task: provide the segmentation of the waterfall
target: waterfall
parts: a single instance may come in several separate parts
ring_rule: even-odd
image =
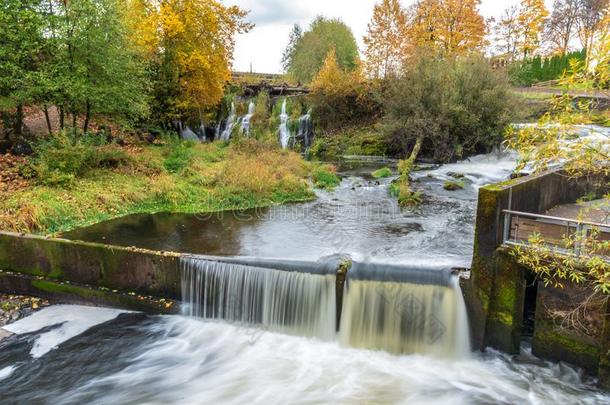
[[[289,117],[286,111],[286,105],[287,103],[285,98],[282,105],[280,117],[279,136],[280,144],[283,149],[287,148],[290,137],[290,131],[288,127],[288,121]]]
[[[328,340],[333,339],[336,333],[336,308],[335,279],[334,274],[314,274],[295,271],[289,271],[189,257],[181,259],[182,271],[182,297],[187,315],[212,319],[220,319],[241,324],[258,326],[259,328]]]
[[[200,140],[196,133],[192,131],[192,129],[188,126],[186,126],[183,130],[182,128],[180,135],[183,140],[200,141]]]
[[[341,343],[354,347],[385,350],[397,354],[429,354],[446,358],[460,358],[467,357],[470,350],[467,313],[457,278],[450,275],[449,271],[394,268],[379,270],[382,266],[372,269],[368,266],[355,263],[348,276],[344,291],[339,337]]]
[[[306,148],[311,146],[311,142],[312,138],[313,128],[311,124],[311,108],[307,113],[299,118],[299,126],[297,136],[299,139],[303,139],[303,143]]]
[[[231,108],[230,113],[225,124],[225,128],[224,129],[220,135],[220,139],[224,141],[229,141],[230,138],[234,127],[235,125],[236,116],[235,105],[233,101],[231,104]]]
[[[204,123],[202,122],[201,121],[200,125],[197,130],[197,134],[199,138],[202,142],[206,142],[207,140],[206,128]]]
[[[255,105],[253,101],[250,101],[248,108],[248,113],[244,116],[242,117],[241,122],[241,126],[243,133],[244,133],[249,136],[250,134],[250,125],[251,119],[254,114],[255,110]]]

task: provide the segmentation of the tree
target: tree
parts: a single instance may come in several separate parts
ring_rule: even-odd
[[[578,35],[583,47],[587,50],[587,54],[585,66],[588,70],[591,59],[591,52],[595,46],[596,37],[599,35],[604,35],[604,31],[608,30],[607,16],[610,14],[610,0],[578,0],[578,13],[576,18]]]
[[[131,5],[136,31],[134,39],[147,52],[154,75],[155,112],[157,116],[179,119],[189,112],[196,112],[218,104],[224,93],[225,86],[231,75],[231,68],[236,34],[246,32],[253,26],[243,20],[248,13],[235,6],[228,7],[215,0],[165,0],[160,3],[156,0],[132,0]]]
[[[352,124],[356,122],[369,120],[377,115],[379,108],[378,102],[373,96],[373,92],[370,87],[370,83],[364,79],[360,66],[352,71],[347,71],[340,66],[334,48],[330,49],[319,72],[312,82],[310,98],[313,106],[313,114],[316,118],[316,124],[325,129],[335,129],[348,123]]]
[[[298,81],[304,83],[310,83],[320,70],[330,50],[335,49],[337,62],[344,70],[353,71],[359,64],[359,54],[356,41],[350,28],[338,19],[327,19],[323,17],[317,17],[312,23],[309,28],[297,42],[287,64],[289,73]]]
[[[541,34],[543,30],[545,21],[549,14],[546,8],[543,0],[522,0],[520,8],[520,12],[518,19],[521,37],[519,45],[519,49],[525,58],[532,55],[539,49],[541,40]]]
[[[494,71],[488,62],[481,57],[455,58],[442,59],[425,55],[416,57],[413,62],[406,66],[403,76],[393,81],[384,99],[385,131],[392,151],[408,158],[400,164],[401,184],[397,193],[401,201],[410,202],[413,196],[408,185],[409,174],[420,152],[426,154],[441,163],[451,161],[477,153],[487,152],[501,143],[505,128],[510,123],[512,106],[509,88],[505,77],[499,71]]]
[[[96,113],[121,117],[141,117],[147,113],[145,74],[145,67],[140,61],[140,55],[130,41],[131,34],[122,2],[118,0],[81,0],[77,1],[59,1],[52,10],[58,17],[58,35],[57,54],[49,66],[52,85],[60,89],[55,92],[49,92],[49,101],[60,105],[62,110],[72,114],[72,126],[76,127],[78,114],[84,114],[83,132],[87,132],[92,114]]]
[[[398,0],[382,0],[382,2],[374,6],[373,16],[371,21],[368,25],[367,33],[363,40],[366,47],[365,54],[366,60],[365,64],[368,75],[374,78],[384,78],[397,72],[401,65],[405,55],[407,26],[407,17]]]
[[[505,9],[500,19],[494,28],[495,36],[495,40],[497,44],[497,50],[508,58],[509,62],[514,60],[517,56],[519,40],[519,24],[518,20],[519,10],[517,6],[512,6],[506,9]]]
[[[545,35],[546,39],[551,43],[555,50],[563,55],[567,54],[572,37],[575,31],[578,12],[578,4],[579,0],[555,0],[553,4],[553,10],[549,19],[546,24]]]
[[[290,34],[289,38],[289,42],[283,53],[281,62],[283,68],[286,73],[290,66],[290,62],[294,56],[295,51],[298,43],[301,39],[303,35],[303,30],[299,24],[295,24]]]
[[[44,31],[44,21],[40,9],[40,1],[32,0],[4,0],[0,9],[0,110],[14,110],[12,130],[15,135],[20,136],[23,128],[23,106],[33,101],[35,95],[39,92],[37,79],[42,55],[45,46]]]
[[[485,44],[486,26],[484,19],[478,12],[479,0],[420,0],[411,8],[409,29],[411,41],[414,47],[428,49],[446,55],[464,54],[481,51]]]

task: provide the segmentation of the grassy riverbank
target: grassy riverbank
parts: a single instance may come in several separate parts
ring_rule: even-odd
[[[192,213],[248,208],[314,199],[310,178],[313,173],[321,169],[303,160],[297,153],[279,150],[273,146],[252,140],[237,141],[229,145],[220,142],[204,144],[166,140],[157,145],[140,145],[120,146],[113,144],[96,146],[88,160],[90,166],[70,172],[73,155],[83,153],[84,147],[71,146],[65,150],[58,148],[40,152],[37,156],[20,160],[4,173],[12,173],[10,180],[15,184],[0,189],[0,229],[22,232],[32,232],[46,234],[65,231],[133,213],[175,212]]]

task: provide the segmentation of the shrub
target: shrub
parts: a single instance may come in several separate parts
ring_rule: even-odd
[[[392,152],[404,156],[412,149],[418,139],[422,140],[422,153],[432,157],[439,162],[448,162],[474,154],[487,152],[501,143],[505,129],[512,119],[512,98],[506,77],[496,71],[482,58],[474,58],[451,60],[441,60],[426,56],[422,56],[405,68],[403,75],[392,82],[385,98],[386,124],[385,130]]]
[[[310,99],[313,106],[312,112],[317,124],[324,129],[338,128],[350,123],[372,119],[380,113],[380,106],[374,94],[372,84],[365,80],[359,67],[351,73],[342,69],[337,62],[334,50],[331,49],[322,68],[312,84]]]
[[[129,163],[129,156],[118,145],[107,143],[105,138],[95,135],[86,135],[80,136],[63,131],[33,145],[35,155],[31,163],[31,168],[39,182],[46,185],[68,185],[76,178],[84,175],[88,170],[103,167],[116,167]]]

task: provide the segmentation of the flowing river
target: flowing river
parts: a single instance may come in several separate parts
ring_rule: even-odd
[[[371,263],[436,269],[470,265],[478,187],[508,178],[515,164],[513,155],[476,156],[468,161],[416,172],[416,187],[424,192],[424,204],[416,210],[400,210],[394,200],[386,195],[391,178],[376,180],[369,175],[378,164],[341,167],[342,183],[334,192],[319,192],[319,200],[244,212],[200,216],[171,214],[136,215],[69,233],[65,237],[114,244],[195,253],[314,260],[339,252],[349,254],[359,263],[344,301],[340,332],[335,333],[334,300],[330,299],[334,286],[328,283],[324,274],[286,275],[194,261],[185,263],[182,292],[190,314],[208,317],[154,316],[108,309],[54,305],[7,327],[14,335],[0,342],[0,398],[2,403],[97,404],[115,403],[188,404],[215,403],[243,404],[295,403],[514,404],[608,404],[610,396],[595,389],[592,381],[567,365],[541,361],[531,355],[526,341],[519,357],[490,351],[470,354],[464,346],[460,302],[454,281],[437,272],[433,278],[417,273],[418,285],[407,290],[390,282],[371,290],[366,287],[380,282],[357,280],[358,274],[368,275]],[[389,314],[387,296],[404,307],[421,309],[440,319],[445,331],[438,344],[423,338],[434,332],[426,322],[425,336],[408,336],[389,318],[371,317],[366,308],[375,308],[375,313]],[[457,174],[464,176],[464,190],[444,191],[443,183]],[[229,293],[238,288],[241,297],[228,306],[221,297],[211,301],[207,294]],[[282,309],[297,305],[289,319]],[[208,280],[206,289],[200,289],[200,277]],[[297,293],[303,306],[289,300]],[[262,297],[274,290],[272,302]]]

